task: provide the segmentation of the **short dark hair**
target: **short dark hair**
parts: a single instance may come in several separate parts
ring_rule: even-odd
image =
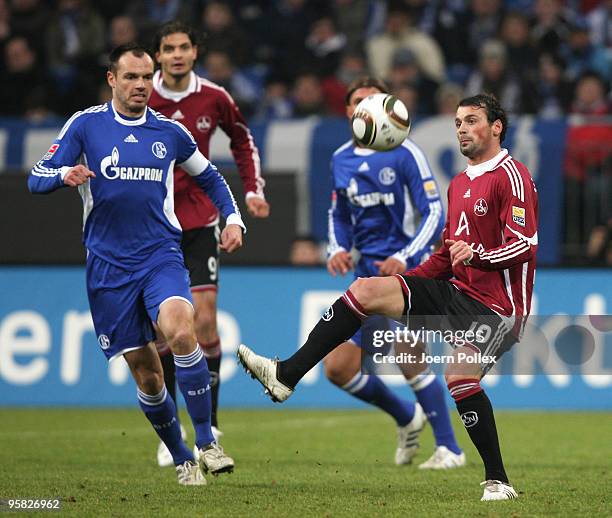
[[[484,93],[462,99],[457,106],[461,107],[470,106],[484,108],[486,112],[489,124],[491,124],[498,120],[502,123],[502,130],[500,136],[500,143],[502,143],[505,137],[508,126],[508,120],[506,112],[501,105],[495,96],[491,94]]]
[[[389,89],[386,83],[382,80],[374,77],[368,76],[364,76],[358,78],[354,80],[349,84],[345,98],[345,105],[348,106],[352,95],[355,91],[361,88],[376,88],[382,93],[388,93]]]
[[[117,64],[119,60],[123,55],[127,53],[131,53],[137,57],[142,57],[146,54],[150,56],[152,60],[153,59],[149,51],[143,46],[137,43],[126,43],[128,44],[123,44],[116,47],[110,52],[109,57],[109,63],[108,70],[114,74],[117,69]]]
[[[183,33],[187,35],[190,41],[193,46],[199,46],[201,42],[195,30],[190,26],[180,21],[172,21],[161,26],[156,33],[153,42],[153,48],[155,52],[159,51],[162,39],[170,34]]]

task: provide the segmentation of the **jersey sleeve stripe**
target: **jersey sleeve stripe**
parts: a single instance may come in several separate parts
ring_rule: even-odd
[[[109,110],[107,104],[103,104],[101,105],[96,105],[81,111],[78,111],[69,118],[62,128],[56,140],[61,140],[72,124],[76,119],[83,115],[90,113],[95,113]]]
[[[240,122],[236,122],[236,126],[240,127],[246,134],[248,139],[250,150],[251,148],[251,157],[254,169],[255,175],[256,187],[257,189],[256,194],[263,197],[264,193],[263,189],[265,186],[265,181],[261,174],[261,163],[258,149],[255,143],[251,133],[248,127]]]
[[[515,252],[509,255],[492,259],[487,259],[491,263],[495,263],[505,261],[512,258],[522,254],[523,253],[529,250],[529,246],[525,243],[523,243],[523,246],[515,251]]]
[[[158,120],[168,122],[175,125],[185,132],[193,143],[197,146],[197,144],[193,136],[185,126],[178,121],[165,117],[165,116],[149,107],[150,112],[155,116]]]
[[[422,179],[424,180],[428,179],[432,177],[432,173],[427,160],[424,154],[418,146],[408,139],[406,139],[402,144],[402,146],[409,150],[413,155],[417,164],[418,169]]]
[[[529,244],[524,241],[515,241],[515,242],[503,248],[500,248],[492,252],[484,252],[480,254],[480,258],[487,261],[494,258],[502,257],[508,254],[513,252],[516,248],[529,248]]]
[[[508,168],[507,169],[506,163],[502,164],[503,169],[505,170],[508,176],[511,186],[513,196],[518,198],[517,190],[515,184],[514,178],[512,174]]]
[[[32,174],[36,176],[47,177],[52,177],[62,173],[63,168],[47,168],[42,166],[40,161],[36,164],[35,164],[32,170]]]
[[[510,168],[514,171],[516,179],[517,179],[517,184],[519,188],[520,200],[524,202],[524,185],[522,176],[518,170],[514,161],[510,160],[508,164]]]
[[[511,160],[509,160],[501,164],[507,173],[509,178],[512,185],[512,189],[513,195],[521,201],[524,202],[524,192],[522,188],[523,186],[521,177]]]
[[[337,240],[334,222],[333,213],[336,209],[337,205],[337,200],[335,195],[332,199],[332,204],[328,212],[328,254],[330,257],[334,255],[338,252],[345,249],[341,246],[340,246]]]
[[[400,251],[400,255],[406,259],[414,255],[425,248],[432,238],[437,227],[442,213],[442,207],[440,201],[437,201],[429,203],[430,212],[426,221],[419,233],[411,242],[409,246]]]
[[[354,141],[350,140],[340,146],[335,152],[334,150],[333,156],[334,156],[340,153],[344,150],[349,147],[354,143],[352,142]]]
[[[506,228],[516,235],[518,237],[528,243],[532,246],[537,246],[538,244],[538,234],[536,231],[535,233],[532,237],[528,237],[519,232],[512,228],[508,225],[506,225]]]

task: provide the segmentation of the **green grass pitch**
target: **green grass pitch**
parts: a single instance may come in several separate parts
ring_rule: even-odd
[[[612,502],[609,491],[612,480],[612,413],[497,412],[497,419],[507,470],[521,497],[515,501],[480,503],[482,472],[481,462],[457,418],[454,423],[458,438],[468,457],[468,467],[444,472],[421,472],[414,466],[394,467],[395,428],[388,417],[377,411],[333,411],[279,409],[265,410],[223,410],[220,417],[224,433],[223,446],[236,459],[236,473],[209,479],[206,487],[179,487],[172,468],[159,469],[155,462],[157,439],[139,409],[5,409],[0,409],[0,498],[62,498],[61,516],[219,516],[292,516],[401,516],[611,516]],[[417,464],[429,456],[434,444],[429,426],[424,430]]]

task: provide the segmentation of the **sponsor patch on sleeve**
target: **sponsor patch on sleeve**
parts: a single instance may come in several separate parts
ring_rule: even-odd
[[[434,180],[428,180],[423,183],[423,185],[426,195],[427,198],[430,199],[438,198],[439,196],[436,184]]]
[[[48,160],[54,155],[58,148],[59,148],[60,144],[54,142],[42,158],[42,160]]]
[[[512,218],[513,222],[520,226],[525,227],[525,208],[520,207],[512,206]]]

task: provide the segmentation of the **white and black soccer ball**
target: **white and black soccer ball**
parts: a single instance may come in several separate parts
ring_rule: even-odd
[[[404,103],[393,95],[385,93],[377,93],[364,98],[357,106],[351,120],[351,128],[354,139],[360,146],[379,151],[386,151],[396,148],[407,138],[410,130],[410,116]]]

